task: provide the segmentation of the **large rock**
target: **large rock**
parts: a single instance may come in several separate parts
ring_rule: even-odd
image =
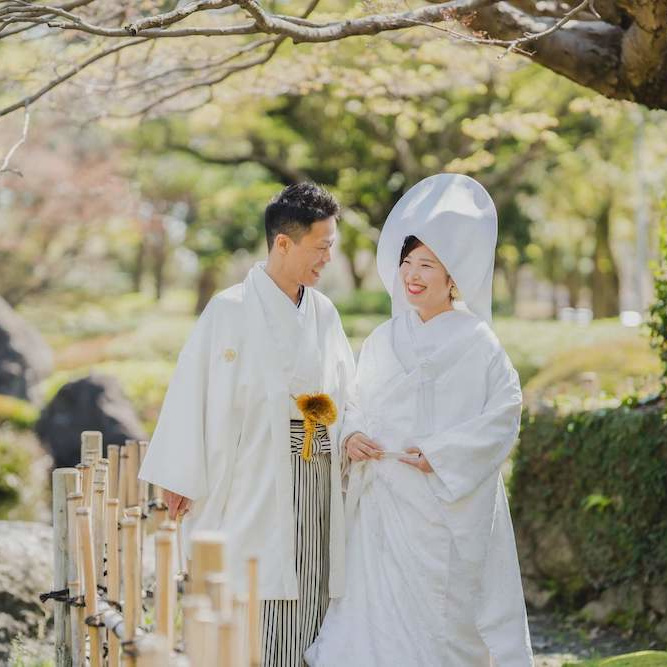
[[[11,642],[21,636],[24,641],[36,640],[44,637],[48,624],[52,623],[53,601],[42,604],[39,598],[40,593],[51,591],[53,576],[52,528],[45,524],[25,522],[14,522],[0,521],[0,664],[7,664]]]
[[[540,611],[548,608],[553,601],[556,593],[541,586],[539,582],[529,578],[522,577],[523,590],[526,603],[531,608]]]
[[[667,586],[661,585],[655,585],[650,588],[649,592],[648,601],[651,608],[663,616],[667,616]]]
[[[97,430],[102,432],[105,445],[109,443],[123,444],[126,439],[145,439],[146,436],[131,404],[123,392],[119,382],[113,377],[100,374],[92,374],[87,377],[64,385],[49,404],[44,408],[36,425],[36,430],[43,444],[50,449],[56,467],[67,467],[75,465],[80,462],[80,433],[85,430]]]
[[[574,550],[566,533],[559,525],[554,523],[545,527],[536,539],[534,558],[535,565],[545,578],[552,578],[560,581],[573,578],[577,576],[579,568]]]
[[[5,300],[0,297],[0,393],[31,401],[37,401],[36,385],[51,374],[53,367],[52,352],[39,333],[14,311]]]
[[[601,624],[613,622],[618,616],[622,614],[629,618],[641,616],[645,612],[644,595],[641,587],[637,584],[627,582],[605,590],[598,599],[590,602],[581,610],[580,614],[586,620]]]

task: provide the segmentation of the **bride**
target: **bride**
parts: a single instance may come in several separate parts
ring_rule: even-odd
[[[307,651],[304,658],[310,667],[525,667],[533,664],[525,607],[511,519],[500,470],[518,434],[522,399],[518,376],[491,328],[491,292],[497,229],[496,207],[482,186],[466,175],[440,174],[421,181],[401,198],[386,221],[378,246],[378,271],[392,298],[393,318],[373,331],[362,347],[357,374],[358,410],[346,412],[343,437],[350,465],[346,496],[347,551],[345,596],[331,602],[318,639]]]

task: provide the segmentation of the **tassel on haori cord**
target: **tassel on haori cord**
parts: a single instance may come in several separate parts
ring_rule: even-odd
[[[335,404],[331,398],[326,394],[304,394],[294,397],[297,405],[304,417],[304,427],[305,435],[301,455],[305,461],[310,461],[312,457],[312,445],[317,425],[331,426],[337,420],[337,409]]]

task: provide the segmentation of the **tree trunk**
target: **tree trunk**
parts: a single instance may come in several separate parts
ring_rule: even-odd
[[[348,262],[351,277],[352,277],[354,289],[357,290],[361,289],[363,282],[364,276],[359,273],[355,265],[354,256],[350,256],[346,254],[346,258]]]
[[[152,242],[154,289],[155,287],[155,298],[158,302],[162,297],[164,284],[164,272],[167,256],[167,236],[161,216],[156,216],[153,221]]]
[[[595,221],[595,236],[596,242],[594,254],[594,265],[592,277],[592,301],[594,318],[612,317],[619,315],[619,281],[618,272],[611,248],[610,239],[610,218],[611,202],[607,201],[602,208]]]
[[[510,310],[509,314],[513,316],[515,314],[516,306],[518,285],[519,269],[521,268],[521,264],[511,267],[504,262],[501,267],[507,287],[509,295]]]
[[[554,245],[545,249],[544,254],[544,261],[543,268],[545,275],[551,286],[551,301],[552,319],[557,319],[558,311],[556,297],[557,275],[556,268],[560,260],[560,254],[558,250]]]
[[[567,272],[565,279],[565,284],[567,288],[569,296],[569,305],[574,308],[578,307],[581,287],[581,275],[578,270],[575,269]]]
[[[143,234],[137,246],[132,273],[132,283],[134,292],[141,292],[141,284],[144,271],[146,251],[146,244]]]
[[[201,314],[207,304],[214,294],[218,287],[219,271],[219,267],[215,265],[208,265],[200,271],[197,283],[197,299],[195,309],[195,315]]]

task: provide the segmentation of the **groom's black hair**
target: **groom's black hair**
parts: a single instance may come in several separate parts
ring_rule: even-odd
[[[311,182],[301,182],[287,187],[271,200],[265,211],[265,228],[268,247],[270,251],[276,237],[279,233],[285,234],[297,242],[307,233],[313,223],[333,216],[338,219],[340,211],[339,205],[333,195],[323,188]]]

